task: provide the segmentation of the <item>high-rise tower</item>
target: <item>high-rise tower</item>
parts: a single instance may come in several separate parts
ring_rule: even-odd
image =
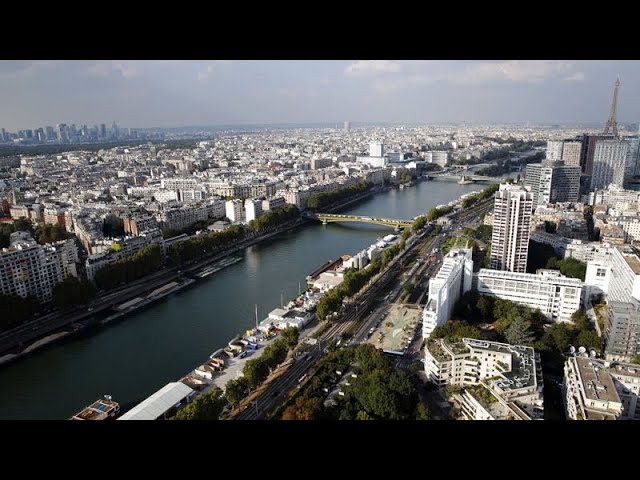
[[[618,90],[621,82],[618,77],[614,85],[614,89],[611,107],[609,115],[604,131],[604,135],[612,134],[616,137],[618,135],[617,126],[617,102]]]
[[[516,185],[502,184],[495,196],[493,226],[490,260],[492,269],[526,273],[530,227],[533,203],[533,198],[531,192],[520,186]]]

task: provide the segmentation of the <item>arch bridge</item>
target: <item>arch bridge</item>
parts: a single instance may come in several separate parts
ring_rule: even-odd
[[[342,222],[355,222],[381,225],[395,228],[397,230],[412,226],[412,220],[393,219],[376,217],[361,216],[346,214],[312,213],[305,213],[306,217],[320,221],[324,224]]]

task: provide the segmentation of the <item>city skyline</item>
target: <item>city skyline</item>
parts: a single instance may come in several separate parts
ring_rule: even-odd
[[[282,61],[89,61],[72,60],[68,61],[0,61],[0,101],[5,107],[0,114],[0,127],[13,131],[60,123],[93,125],[112,121],[133,128],[268,124],[336,123],[347,119],[353,123],[439,123],[456,122],[483,123],[550,123],[605,122],[610,103],[612,87],[618,75],[621,80],[618,117],[621,123],[636,123],[640,117],[640,101],[631,88],[640,81],[640,63],[636,61],[398,61],[394,60]]]

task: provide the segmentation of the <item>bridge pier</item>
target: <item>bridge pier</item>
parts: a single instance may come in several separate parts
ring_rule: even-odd
[[[327,221],[325,220],[323,220],[322,223],[323,225],[327,225]]]
[[[400,226],[398,225],[397,225],[394,227],[394,231],[397,232],[401,231],[400,230]]]

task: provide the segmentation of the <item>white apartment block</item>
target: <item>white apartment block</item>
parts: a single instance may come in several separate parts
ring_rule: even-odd
[[[438,165],[442,167],[445,167],[449,165],[449,153],[446,151],[432,151],[431,162],[429,163],[433,163]]]
[[[203,201],[207,198],[207,194],[206,190],[202,189],[180,189],[179,192],[179,200],[184,203],[194,203]]]
[[[70,239],[46,245],[38,245],[30,235],[20,235],[18,240],[11,241],[11,247],[0,249],[0,293],[6,295],[14,295],[25,297],[32,295],[38,298],[42,302],[47,302],[52,300],[53,287],[70,275],[77,277],[76,262],[78,262],[78,254],[77,247],[74,241]],[[16,237],[12,233],[12,240]]]
[[[504,270],[524,273],[526,270],[531,219],[533,203],[532,193],[517,185],[501,184],[495,195],[493,219],[493,228],[491,248],[491,269]]]
[[[640,191],[631,190],[627,190],[617,185],[611,184],[605,189],[597,190],[594,195],[591,205],[602,204],[620,211],[624,211],[633,210],[637,211],[640,204]]]
[[[238,199],[228,200],[225,205],[226,209],[226,216],[232,223],[245,221],[245,213],[242,200]]]
[[[533,205],[545,205],[549,203],[570,202],[577,202],[579,199],[580,177],[580,167],[573,165],[566,165],[560,161],[552,162],[546,161],[539,164],[530,164],[526,166],[526,172],[524,184],[530,187],[533,198]]]
[[[429,280],[429,292],[428,301],[423,312],[423,337],[427,339],[436,327],[443,324],[450,319],[455,304],[461,296],[472,288],[473,271],[472,249],[453,249],[444,257],[443,262],[438,272]]]
[[[634,299],[629,302],[624,302],[608,301],[603,336],[605,343],[605,358],[608,360],[621,361],[631,361],[636,355],[640,354],[640,303]]]
[[[287,203],[284,198],[285,197],[279,196],[268,198],[262,200],[262,210],[266,211],[273,210],[285,206]]]
[[[114,239],[110,243],[113,245],[118,244],[117,251],[111,249],[102,253],[90,255],[85,262],[86,273],[89,280],[93,281],[97,272],[101,269],[108,265],[129,257],[148,245],[159,244],[162,246],[163,238],[159,229],[148,231],[136,236],[131,236],[118,239]]]
[[[551,188],[553,172],[552,167],[541,164],[527,164],[525,172],[524,184],[528,187],[530,187],[534,206],[541,205],[545,205],[551,203]]]
[[[209,213],[206,204],[196,204],[192,205],[179,205],[167,206],[154,215],[162,229],[177,230],[188,227],[199,221],[206,221],[209,217]]]
[[[195,178],[191,177],[171,177],[161,179],[161,188],[168,190],[176,191],[183,190],[189,190],[200,189],[201,185],[199,180]]]
[[[209,218],[216,219],[220,219],[225,217],[226,213],[226,205],[224,200],[217,198],[209,199],[205,204]]]
[[[287,204],[291,204],[296,206],[300,211],[306,210],[307,201],[310,195],[309,191],[303,190],[282,190],[278,191],[278,195],[283,197]]]
[[[580,166],[580,160],[582,152],[583,145],[580,140],[564,140],[562,148],[562,159],[566,165]]]
[[[539,269],[537,274],[520,273],[485,269],[481,269],[478,273],[474,275],[474,285],[480,294],[507,300],[539,310],[550,320],[557,322],[571,322],[571,315],[580,308],[583,284],[579,279],[566,277],[556,270]]]
[[[610,225],[618,226],[624,231],[625,237],[624,239],[625,243],[632,243],[640,240],[640,217],[636,215],[632,216],[624,215],[626,216],[619,216],[609,217],[606,222]]]
[[[566,414],[568,419],[577,420],[640,420],[640,403],[638,399],[640,392],[640,366],[633,364],[612,362],[580,356],[571,356],[566,360],[564,368],[564,381],[563,385]]]
[[[262,199],[246,199],[244,203],[245,215],[245,220],[247,223],[251,221],[259,218],[263,213],[262,208]]]
[[[433,382],[440,388],[450,385],[467,388],[456,399],[461,405],[462,412],[470,419],[539,419],[543,418],[542,374],[539,357],[532,347],[511,345],[503,343],[463,338],[461,342],[449,343],[442,339],[436,339],[428,341],[425,348],[425,372],[429,380]],[[477,388],[486,389],[483,395],[477,395]]]
[[[596,143],[593,160],[593,169],[590,187],[591,190],[602,189],[612,183],[619,186],[623,185],[629,151],[629,143],[623,140],[603,140]]]
[[[632,298],[640,301],[640,259],[635,249],[627,245],[602,248],[587,264],[585,280],[587,299],[594,295],[603,293],[607,295],[607,300],[619,302],[630,302]]]
[[[563,145],[563,141],[547,141],[546,159],[552,161],[557,161],[562,160]]]

